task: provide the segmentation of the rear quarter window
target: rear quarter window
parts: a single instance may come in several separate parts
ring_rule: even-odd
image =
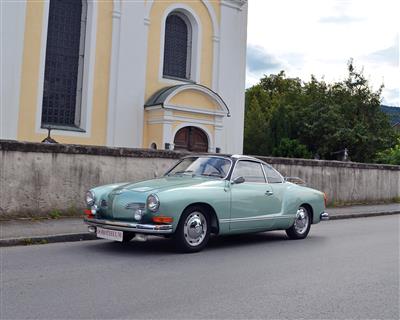
[[[281,183],[283,182],[283,178],[282,177],[276,170],[271,167],[267,165],[263,165],[264,169],[267,179],[268,183]]]

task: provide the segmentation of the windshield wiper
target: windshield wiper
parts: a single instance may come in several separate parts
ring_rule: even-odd
[[[192,173],[193,173],[193,170],[181,170],[183,171],[178,171],[173,173],[173,175],[179,174]]]
[[[202,173],[201,176],[207,176],[216,177],[223,178],[223,176],[221,174],[217,173],[212,173],[208,174]]]

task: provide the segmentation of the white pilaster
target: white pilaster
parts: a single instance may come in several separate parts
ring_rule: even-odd
[[[117,26],[117,30],[113,31],[113,46],[112,51],[115,55],[111,59],[111,69],[109,109],[107,141],[107,144],[111,146],[132,147],[142,147],[144,112],[144,102],[145,82],[147,42],[148,21],[145,19],[146,15],[145,1],[121,1],[120,17],[118,18],[117,7],[114,7],[113,24]]]
[[[1,57],[0,61],[1,65],[0,83],[0,139],[17,139],[19,113],[21,74],[22,70],[24,42],[25,20],[26,0],[1,2],[0,6],[1,14]]]
[[[215,145],[214,150],[212,150],[212,152],[216,152],[216,150],[215,148],[220,148],[221,152],[222,153],[226,152],[223,145],[224,145],[224,140],[223,142],[224,136],[223,117],[215,117],[214,131],[215,139]]]
[[[212,82],[212,90],[218,92],[219,86],[219,77],[220,51],[220,37],[215,35],[214,35],[212,39],[213,39],[213,66],[212,75],[213,73]]]
[[[113,6],[112,17],[112,46],[111,50],[110,73],[109,91],[108,106],[108,115],[107,138],[107,146],[114,146],[115,140],[116,113],[117,89],[118,74],[119,68],[118,69],[119,54],[120,37],[121,11],[121,4],[120,0],[114,0]]]
[[[172,125],[174,121],[173,112],[169,110],[165,110],[167,111],[164,111],[163,122],[163,139],[162,146],[158,147],[161,149],[165,149],[165,143],[170,143],[170,147],[173,151],[174,133],[173,135]]]
[[[219,52],[220,50],[219,68],[218,91],[230,109],[231,117],[223,119],[224,130],[221,138],[222,142],[220,146],[223,152],[230,153],[243,153],[244,108],[245,80],[246,56],[247,26],[247,1],[223,1],[221,4],[221,18]]]

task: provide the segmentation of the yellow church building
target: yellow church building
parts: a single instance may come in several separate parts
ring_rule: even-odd
[[[247,12],[247,0],[187,0],[177,1],[155,0],[132,1],[116,0],[42,0],[2,1],[1,79],[0,139],[41,142],[51,127],[51,137],[60,143],[122,147],[185,150],[200,152],[242,153],[243,139]]]

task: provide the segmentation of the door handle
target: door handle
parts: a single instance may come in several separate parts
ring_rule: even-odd
[[[268,189],[265,193],[265,195],[269,196],[274,194],[273,193],[273,192],[269,190]]]

